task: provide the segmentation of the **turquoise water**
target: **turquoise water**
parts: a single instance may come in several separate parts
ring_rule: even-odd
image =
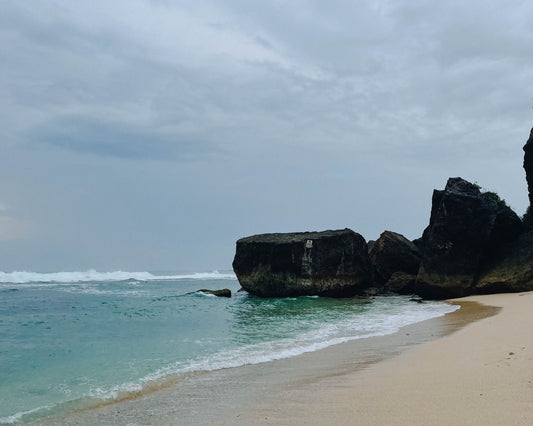
[[[0,274],[0,423],[24,422],[45,415],[84,406],[98,400],[111,400],[129,392],[139,391],[150,382],[162,380],[169,376],[263,362],[296,355],[358,338],[394,333],[401,326],[443,315],[458,308],[439,302],[417,304],[409,301],[409,297],[376,297],[371,300],[306,297],[278,299],[259,299],[237,291],[240,286],[232,273],[210,273],[187,275],[116,272],[106,273],[88,271],[51,274],[18,273]],[[230,288],[234,294],[230,300],[196,292],[202,288]]]

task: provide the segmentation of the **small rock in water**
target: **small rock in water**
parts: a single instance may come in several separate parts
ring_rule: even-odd
[[[230,290],[226,288],[224,289],[216,290],[202,289],[198,290],[198,292],[207,293],[207,294],[211,294],[218,297],[224,297],[231,298],[231,290]]]

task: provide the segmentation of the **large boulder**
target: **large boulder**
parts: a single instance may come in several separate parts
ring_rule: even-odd
[[[376,281],[382,283],[386,283],[395,272],[401,272],[409,274],[417,274],[420,263],[420,252],[416,245],[400,234],[385,230],[374,244],[370,250],[369,255],[374,268]]]
[[[233,263],[233,268],[243,289],[252,294],[264,297],[282,297],[308,295],[316,295],[338,297],[353,296],[372,286],[372,270],[368,254],[367,244],[362,236],[349,229],[318,232],[263,234],[243,238],[237,241],[235,257]]]
[[[411,294],[415,293],[415,288],[417,276],[416,274],[410,274],[402,272],[394,272],[391,276],[385,285],[385,290],[389,292],[401,294]]]
[[[494,247],[512,240],[520,233],[521,226],[519,217],[494,193],[481,193],[478,186],[459,178],[450,178],[444,190],[440,191],[434,190],[430,223],[424,232],[422,244],[423,250],[422,259],[417,278],[416,292],[425,298],[438,298],[459,297],[471,294],[474,290],[475,280],[480,271],[494,255]]]

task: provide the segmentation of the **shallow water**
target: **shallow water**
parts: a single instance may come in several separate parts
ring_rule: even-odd
[[[408,297],[377,297],[371,300],[306,297],[278,299],[259,299],[235,291],[240,287],[232,273],[182,274],[117,273],[105,274],[90,271],[85,273],[37,274],[24,273],[0,275],[0,423],[25,422],[35,418],[92,404],[97,400],[112,400],[143,389],[155,381],[199,371],[207,371],[286,358],[354,339],[395,333],[399,327],[451,312],[458,307],[436,302],[420,304],[409,302]],[[195,292],[201,288],[220,289],[226,287],[235,292],[230,300]]]

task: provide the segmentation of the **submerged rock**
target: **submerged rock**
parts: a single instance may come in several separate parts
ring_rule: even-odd
[[[242,287],[251,294],[266,297],[281,297],[307,295],[316,295],[338,297],[346,297],[362,293],[367,288],[372,287],[372,270],[368,254],[367,244],[362,236],[349,229],[317,232],[261,234],[243,238],[237,241],[235,257],[233,263],[233,268]]]
[[[231,290],[230,290],[226,288],[217,290],[201,289],[197,291],[208,294],[211,294],[218,297],[224,297],[231,298]]]
[[[370,251],[369,255],[376,274],[376,281],[383,283],[387,282],[395,272],[401,272],[411,274],[417,274],[419,267],[421,258],[419,249],[410,241],[402,235],[391,231],[384,231],[375,243]]]

